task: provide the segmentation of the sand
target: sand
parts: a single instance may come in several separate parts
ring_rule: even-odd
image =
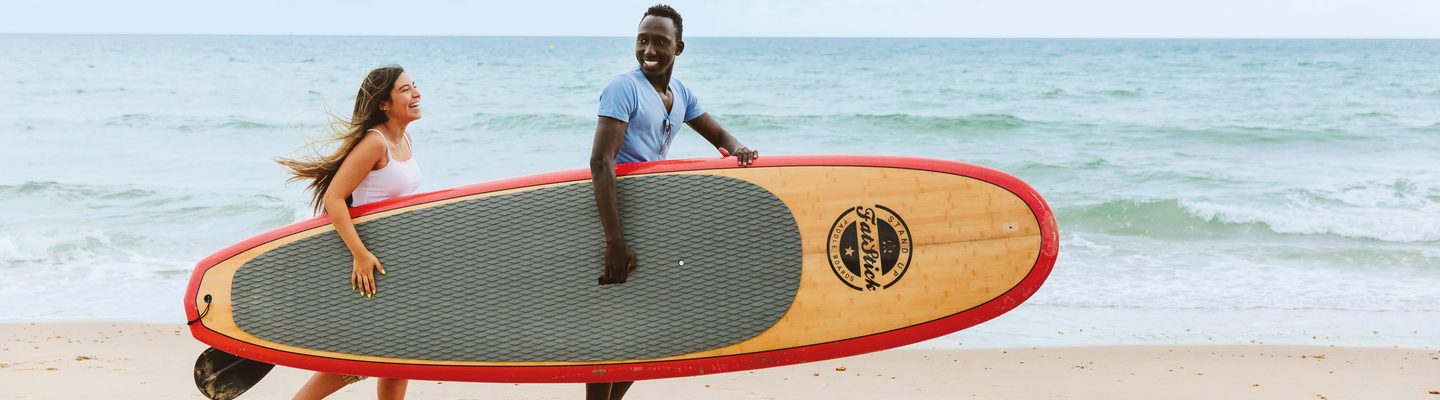
[[[627,399],[1070,399],[1440,399],[1440,351],[1429,349],[1291,346],[1265,344],[1224,346],[1138,346],[940,350],[892,350],[853,357],[770,369],[636,383]],[[204,399],[194,387],[191,372],[196,355],[205,348],[180,325],[90,322],[0,324],[0,399]],[[409,399],[578,399],[583,398],[580,384],[509,384],[412,381]],[[310,373],[278,366],[268,377],[240,399],[288,399]],[[341,390],[333,399],[374,399],[372,379]]]

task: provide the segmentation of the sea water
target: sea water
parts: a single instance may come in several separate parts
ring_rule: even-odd
[[[1035,187],[1054,209],[1061,236],[1060,256],[1048,281],[1028,302],[1009,313],[969,330],[920,344],[933,347],[1129,344],[1255,343],[1333,344],[1424,347],[1440,342],[1440,40],[1063,40],[690,38],[674,74],[696,92],[703,107],[734,135],[763,154],[875,154],[929,157],[981,164],[1013,174]],[[587,166],[601,87],[636,63],[629,38],[0,35],[0,178],[0,322],[106,320],[181,323],[183,290],[194,263],[231,243],[313,215],[302,184],[289,184],[273,157],[305,155],[307,142],[322,137],[330,114],[347,115],[363,75],[377,65],[401,63],[420,86],[424,117],[410,126],[427,191],[495,179]],[[675,141],[670,158],[717,157],[709,144],[686,128]]]

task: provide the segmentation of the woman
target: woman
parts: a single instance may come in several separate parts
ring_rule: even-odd
[[[366,76],[357,94],[353,113],[348,123],[338,120],[332,124],[335,142],[340,144],[336,152],[328,156],[309,159],[276,159],[293,174],[289,182],[309,180],[307,188],[313,192],[312,207],[329,215],[336,230],[353,257],[350,286],[368,299],[378,291],[374,271],[386,274],[382,264],[365,246],[349,216],[348,208],[412,193],[419,187],[421,175],[412,151],[410,138],[406,132],[408,124],[422,117],[419,105],[420,93],[413,82],[399,65],[391,65],[373,70]],[[362,377],[316,372],[293,399],[321,399],[351,383],[364,379]],[[409,380],[380,378],[376,395],[380,399],[404,399]]]

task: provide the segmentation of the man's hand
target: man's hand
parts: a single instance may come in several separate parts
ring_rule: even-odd
[[[750,166],[753,162],[759,158],[759,152],[743,146],[736,150],[734,155],[737,159],[737,165],[744,167]],[[717,149],[721,154],[723,158],[727,158],[732,155],[729,151],[722,147],[718,147]]]
[[[617,244],[615,245],[607,245],[604,256],[605,269],[603,274],[599,279],[599,284],[604,285],[609,284],[626,283],[629,274],[636,268],[636,258],[634,253],[628,244]]]

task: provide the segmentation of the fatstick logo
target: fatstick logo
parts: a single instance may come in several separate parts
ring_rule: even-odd
[[[912,249],[911,235],[905,223],[896,213],[882,205],[877,204],[872,207],[861,205],[846,210],[839,216],[827,235],[827,257],[834,273],[842,282],[853,289],[865,291],[877,291],[891,287],[899,281],[909,267]]]

